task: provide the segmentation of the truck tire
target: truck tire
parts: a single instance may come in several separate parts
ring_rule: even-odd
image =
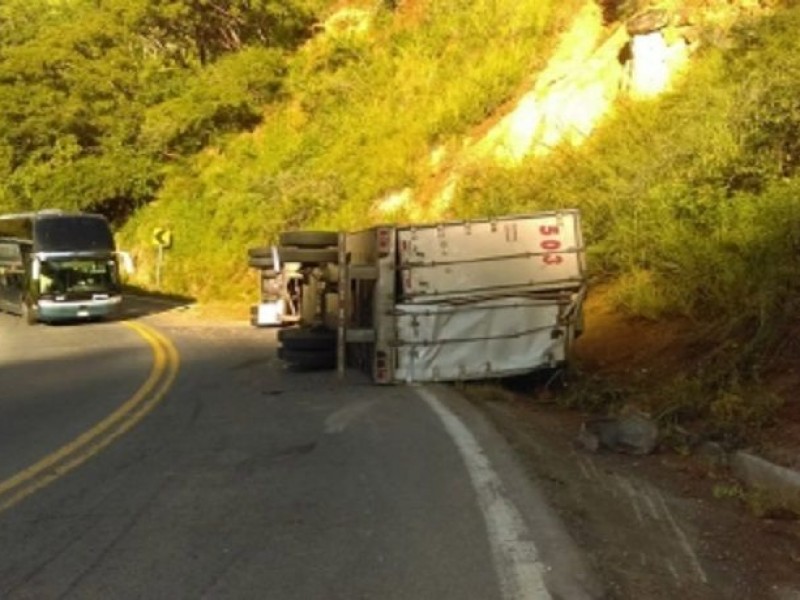
[[[278,350],[278,357],[291,366],[303,370],[318,370],[335,368],[336,364],[336,354],[334,350],[307,350],[291,349],[281,346]]]
[[[282,262],[313,263],[317,264],[326,263],[334,263],[338,262],[339,254],[337,248],[321,248],[299,247],[278,247],[278,254]]]
[[[248,249],[248,256],[251,258],[261,258],[263,257],[272,258],[272,246],[262,246],[260,247],[253,247]]]
[[[276,278],[279,273],[273,269],[269,268],[263,268],[261,274],[262,281],[264,280],[268,280]]]
[[[336,331],[320,328],[297,327],[278,330],[277,337],[283,348],[290,350],[317,350],[336,351],[337,335]]]
[[[300,248],[329,248],[338,246],[339,234],[333,231],[288,231],[280,234],[278,243],[282,246],[292,246]]]
[[[272,256],[266,257],[268,256],[253,257],[251,256],[248,260],[248,266],[253,268],[269,270],[274,270],[274,264]]]

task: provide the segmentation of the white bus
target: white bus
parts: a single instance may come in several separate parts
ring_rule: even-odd
[[[102,215],[47,210],[20,214],[0,215],[0,309],[20,315],[29,323],[102,318],[117,313],[121,302],[121,286],[119,270],[119,258],[108,222]]]

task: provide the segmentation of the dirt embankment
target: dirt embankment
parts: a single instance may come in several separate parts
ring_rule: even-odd
[[[651,455],[639,456],[601,449],[593,453],[577,441],[583,422],[593,411],[564,407],[564,396],[573,392],[550,380],[515,383],[512,389],[467,387],[467,394],[485,411],[516,451],[535,481],[539,482],[607,588],[607,598],[665,600],[677,598],[708,600],[736,598],[775,599],[800,598],[800,520],[763,493],[746,487],[733,475],[721,446],[703,445],[698,438],[692,448],[661,443]],[[611,307],[604,289],[594,289],[587,302],[585,334],[576,345],[576,366],[585,385],[595,386],[596,397],[617,407],[662,393],[665,382],[692,373],[716,349],[704,340],[701,326],[684,320],[655,322],[628,318]],[[800,344],[786,343],[769,364],[768,391],[783,394],[786,402],[772,423],[753,444],[758,453],[784,462],[800,461],[800,380],[791,365],[800,364]],[[702,422],[686,425],[702,432]],[[602,413],[606,409],[599,403],[591,408]]]

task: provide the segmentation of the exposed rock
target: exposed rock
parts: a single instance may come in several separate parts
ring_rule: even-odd
[[[726,468],[729,464],[729,456],[725,449],[719,444],[715,442],[705,442],[699,445],[695,453],[697,457],[707,464],[710,468]]]
[[[625,18],[636,10],[637,4],[636,0],[596,0],[602,10],[603,22],[607,25]]]
[[[625,71],[617,58],[628,37],[621,28],[609,37],[603,29],[601,15],[597,6],[588,3],[575,18],[570,28],[563,34],[553,55],[531,90],[520,98],[513,109],[498,122],[486,136],[467,150],[469,158],[481,159],[488,158],[494,162],[514,167],[531,155],[545,156],[563,141],[577,146],[587,138],[603,116],[608,113],[619,92]]]
[[[641,413],[634,413],[617,418],[611,417],[604,417],[588,419],[583,424],[577,439],[578,443],[587,450],[594,452],[604,449],[625,453],[640,455],[649,454],[655,450],[657,444],[659,431],[657,426],[650,417]]]
[[[664,9],[649,9],[634,16],[626,22],[626,27],[629,35],[633,36],[646,34],[661,30],[669,24],[670,20],[670,16],[668,11]]]
[[[643,98],[654,97],[664,92],[670,85],[676,75],[688,61],[689,53],[689,48],[685,39],[681,38],[669,45],[661,30],[634,36],[631,41],[631,53],[629,90],[634,97]]]
[[[398,192],[376,200],[372,210],[381,218],[440,219],[448,211],[460,179],[476,165],[491,164],[514,168],[531,157],[548,155],[562,143],[577,147],[586,140],[605,116],[609,114],[620,96],[641,100],[651,99],[665,92],[685,70],[691,55],[701,44],[722,45],[730,26],[743,14],[766,14],[775,0],[706,0],[696,3],[666,0],[657,7],[644,0],[595,0],[585,4],[560,36],[554,52],[529,89],[521,94],[511,109],[495,117],[493,126],[475,140],[467,139],[462,148],[449,152],[443,164],[437,149],[433,152],[429,166],[430,176],[422,189]],[[344,9],[326,21],[324,29],[330,35],[338,31],[347,35],[368,33],[374,14],[369,11]],[[398,14],[424,3],[397,2]]]
[[[414,197],[414,190],[410,188],[405,188],[401,190],[392,192],[376,202],[376,208],[377,212],[383,215],[389,214],[392,215],[406,211],[413,205]]]
[[[795,512],[795,514],[800,515],[800,472],[777,465],[747,452],[741,451],[734,454],[731,465],[735,475],[749,486],[767,492],[770,496],[771,501]]]

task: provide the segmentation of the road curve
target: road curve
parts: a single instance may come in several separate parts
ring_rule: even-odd
[[[0,598],[460,598],[501,599],[592,598],[601,594],[574,547],[500,438],[482,418],[448,388],[375,387],[355,372],[339,383],[330,373],[298,373],[284,370],[275,357],[274,333],[237,323],[208,323],[170,314],[150,318],[140,332],[119,323],[25,329],[0,314],[0,340],[25,340],[0,349],[0,480],[7,483],[103,422],[136,396],[158,371],[160,384],[148,387],[147,418],[134,421],[124,431],[108,426],[106,442],[77,468],[53,478],[0,513]],[[174,341],[182,368],[166,366],[170,343],[158,350],[157,338]],[[13,386],[13,380],[34,382]]]
[[[77,468],[102,450],[141,421],[164,397],[177,373],[180,358],[171,343],[155,330],[140,323],[126,322],[126,326],[134,331],[151,346],[153,354],[153,364],[148,377],[132,396],[107,416],[58,449],[48,453],[34,463],[5,480],[0,480],[0,512],[6,510],[40,489]],[[59,393],[54,399],[57,404],[64,396],[63,387],[59,385]],[[65,374],[59,380],[70,381],[71,375]],[[11,425],[14,419],[10,418],[5,421]],[[93,398],[103,394],[95,392]],[[81,343],[76,339],[76,346]],[[9,377],[6,381],[14,381]]]

